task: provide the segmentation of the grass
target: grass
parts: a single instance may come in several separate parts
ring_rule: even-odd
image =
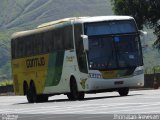
[[[13,81],[11,80],[5,80],[0,82],[0,86],[4,86],[13,85]]]

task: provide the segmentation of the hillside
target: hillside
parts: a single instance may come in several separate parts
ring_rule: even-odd
[[[0,15],[2,16],[0,19],[0,28],[8,29],[16,27],[23,27],[40,24],[41,23],[58,19],[68,17],[78,16],[82,16],[103,15],[108,15],[112,14],[110,3],[108,0],[90,0],[92,1],[86,0],[2,0],[2,2],[0,2]],[[12,6],[12,9],[9,8]]]
[[[1,0],[0,3],[0,55],[0,80],[9,79],[11,79],[10,55],[10,37],[13,32],[24,30],[31,29],[42,23],[68,17],[80,16],[84,16],[105,15],[111,15],[113,14],[109,0]]]
[[[10,56],[10,37],[13,32],[24,30],[31,29],[42,23],[51,21],[63,18],[77,16],[90,16],[109,15],[113,15],[113,13],[111,5],[110,0],[1,0],[0,3],[0,56],[0,80],[9,79],[11,79],[11,75]],[[150,31],[150,35],[151,39],[148,41],[149,47],[145,50],[144,51],[145,65],[151,68],[153,64],[160,64],[160,62],[155,60],[160,57],[158,53],[153,50],[152,51],[153,36]]]

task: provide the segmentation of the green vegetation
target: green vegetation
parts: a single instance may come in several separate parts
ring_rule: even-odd
[[[0,86],[4,86],[13,85],[13,81],[9,80],[5,80],[0,82]]]
[[[112,0],[113,10],[116,14],[121,15],[130,15],[134,17],[138,24],[139,29],[142,29],[143,27],[143,25],[145,25],[149,28],[154,29],[154,33],[157,37],[156,41],[154,43],[154,47],[160,50],[160,26],[159,22],[160,18],[160,12],[159,14],[160,8],[160,1],[158,0]]]
[[[158,66],[153,66],[152,68],[146,67],[145,70],[145,74],[149,74],[160,73],[160,65],[156,65]]]

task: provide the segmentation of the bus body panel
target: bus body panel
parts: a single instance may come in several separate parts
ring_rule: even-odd
[[[36,86],[36,90],[38,94],[42,93],[44,88],[46,76],[47,76],[48,60],[48,54],[44,54],[46,55],[41,55],[37,56],[24,58],[12,60],[12,69],[13,73],[14,85],[15,94],[20,95],[24,95],[23,86],[25,80],[28,84],[29,85],[31,80],[33,80],[34,81]]]
[[[45,94],[49,94],[60,93],[69,92],[70,90],[68,86],[69,86],[70,78],[70,77],[73,73],[74,76],[74,70],[75,72],[74,66],[75,62],[74,58],[75,60],[75,56],[73,52],[69,52],[71,51],[69,50],[64,52],[63,61],[61,64],[62,66],[61,75],[57,74],[58,75],[61,77],[60,80],[59,84],[53,86],[53,85],[46,86],[48,85],[46,85],[44,90],[43,93]],[[54,78],[55,76],[54,74],[50,74],[50,76],[48,77],[50,80],[50,82],[52,82],[50,78]],[[49,66],[53,69],[54,69],[54,66]],[[52,62],[54,62],[53,59]],[[54,71],[52,70],[51,70],[52,72]]]
[[[144,74],[140,74],[140,75],[124,78],[112,79],[105,79],[89,78],[86,82],[86,89],[87,87],[86,91],[89,92],[89,91],[102,90],[112,89],[116,88],[116,89],[120,88],[129,87],[129,88],[136,87],[140,87],[144,86]]]
[[[124,71],[127,71],[125,70],[116,70],[106,71],[106,74],[104,75],[105,72],[103,71],[104,72],[97,70],[89,70],[89,75],[82,79],[81,80],[80,84],[85,92],[88,92],[98,90],[105,90],[113,88],[117,88],[130,87],[143,87],[144,85],[144,70],[143,66],[139,66],[141,67],[137,67],[132,74],[127,76],[125,75],[123,75]],[[121,72],[123,76],[120,76],[119,72],[120,74]],[[84,73],[83,76],[85,76]]]
[[[74,77],[77,83],[78,89],[80,91],[85,91],[80,84],[81,84],[81,78],[84,78],[81,76],[81,72],[80,72],[77,64],[77,60],[75,50],[67,50],[64,55],[63,64],[62,64],[63,66],[60,83],[58,85],[52,86],[54,85],[48,86],[46,85],[43,93],[46,94],[52,94],[57,93],[55,94],[62,93],[69,93],[70,91],[70,78],[73,77]],[[50,77],[54,77],[54,73],[53,75],[52,73]],[[52,67],[54,67],[53,65]]]

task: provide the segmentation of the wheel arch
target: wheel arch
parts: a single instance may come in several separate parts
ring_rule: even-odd
[[[74,75],[71,75],[69,85],[70,88],[71,86],[71,84],[74,80],[77,86],[78,91],[79,91],[79,87],[77,79]]]

